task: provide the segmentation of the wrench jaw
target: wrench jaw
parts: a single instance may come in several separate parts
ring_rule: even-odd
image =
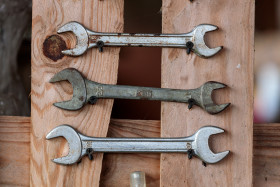
[[[222,46],[214,48],[210,48],[205,44],[204,37],[207,31],[208,32],[209,32],[217,30],[218,28],[217,26],[209,24],[201,24],[194,28],[192,32],[191,32],[193,35],[193,41],[194,45],[192,49],[192,51],[202,58],[208,58],[213,56],[223,49],[223,47]]]
[[[204,109],[210,114],[216,114],[221,112],[231,105],[231,103],[221,104],[219,105],[215,104],[213,100],[212,99],[212,94],[214,90],[221,89],[227,87],[225,84],[213,81],[209,81],[200,87],[201,95],[200,93],[201,97],[200,96],[201,101],[200,106]]]
[[[195,155],[200,158],[200,159],[206,163],[213,164],[218,162],[225,158],[229,153],[231,151],[226,151],[218,153],[214,153],[210,150],[208,141],[210,136],[216,134],[222,133],[225,131],[224,130],[218,127],[206,126],[198,130],[195,135],[195,141],[193,142]]]
[[[61,125],[55,128],[50,132],[48,134],[46,137],[46,139],[50,139],[59,137],[63,137],[67,140],[69,148],[69,152],[67,156],[62,157],[53,159],[52,161],[55,163],[65,165],[70,165],[76,163],[81,159],[82,147],[82,142],[78,133],[71,127],[67,125]]]
[[[70,22],[60,27],[57,32],[59,34],[66,32],[73,32],[75,35],[77,40],[75,48],[67,50],[62,51],[62,52],[64,55],[75,56],[79,56],[85,53],[88,48],[89,43],[89,39],[88,35],[87,30],[84,26],[77,22],[73,22],[75,21],[71,22]]]
[[[65,81],[65,80],[70,82],[73,88],[73,95],[71,100],[60,102],[54,103],[54,107],[55,106],[62,109],[69,110],[78,110],[82,108],[86,103],[87,96],[87,92],[86,88],[85,81],[80,72],[73,68],[67,68],[54,75],[50,80],[51,81],[48,82],[53,83],[61,81]]]
[[[209,106],[205,107],[205,110],[209,113],[213,115],[221,112],[226,109],[226,108],[230,106],[230,103],[226,103],[228,104],[224,104]]]

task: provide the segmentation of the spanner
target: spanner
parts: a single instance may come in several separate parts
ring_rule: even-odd
[[[209,136],[220,133],[224,132],[224,130],[218,127],[210,126],[206,126],[199,129],[196,133],[191,136],[187,137],[173,138],[110,138],[90,137],[79,133],[71,127],[67,125],[60,125],[52,130],[45,138],[50,139],[62,136],[68,141],[69,151],[67,156],[62,157],[53,159],[53,163],[54,162],[58,164],[68,165],[76,163],[80,160],[83,156],[91,154],[95,152],[99,152],[122,153],[189,153],[191,152],[193,156],[200,158],[203,162],[212,164],[218,162],[228,155],[229,151],[220,152],[215,154],[210,150],[208,142]]]
[[[141,47],[169,47],[186,48],[188,54],[192,51],[199,56],[205,58],[211,57],[217,53],[223,48],[222,46],[210,49],[206,45],[204,41],[204,36],[206,32],[214,31],[218,29],[218,27],[210,24],[202,24],[195,27],[191,32],[183,34],[145,34],[123,33],[108,33],[96,32],[86,29],[84,26],[77,22],[69,22],[59,28],[57,32],[60,33],[68,32],[70,31],[74,33],[77,39],[76,47],[72,49],[62,51],[63,54],[73,56],[79,56],[85,53],[89,48],[96,47],[102,52],[104,47],[136,46]]]
[[[127,86],[119,85],[102,84],[88,80],[83,77],[79,71],[73,68],[69,68],[61,71],[53,76],[50,80],[51,84],[52,83],[65,80],[69,81],[72,85],[73,89],[73,96],[71,100],[60,102],[54,103],[55,106],[66,110],[76,110],[80,109],[87,103],[91,104],[95,104],[98,98],[126,99],[145,100],[158,100],[172,102],[176,102],[187,103],[189,104],[188,108],[191,109],[193,105],[197,105],[211,114],[215,114],[221,112],[230,105],[230,103],[218,105],[214,103],[211,97],[213,90],[220,89],[226,87],[226,85],[221,83],[215,82],[208,82],[196,89],[187,90],[181,89],[154,88],[148,87]]]

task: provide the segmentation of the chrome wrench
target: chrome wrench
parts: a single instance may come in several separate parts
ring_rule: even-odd
[[[81,134],[71,127],[67,125],[60,125],[52,130],[45,138],[50,139],[62,136],[68,141],[69,149],[68,155],[63,157],[53,159],[53,163],[54,162],[58,164],[69,165],[79,162],[83,156],[91,154],[96,152],[111,153],[189,153],[191,152],[193,156],[200,158],[203,162],[213,164],[218,162],[228,155],[230,151],[226,151],[218,153],[213,153],[210,149],[208,144],[208,140],[211,135],[222,133],[225,131],[218,127],[210,126],[206,126],[199,129],[196,133],[191,136],[178,138],[105,138],[91,137]]]
[[[191,32],[183,34],[145,34],[123,33],[110,33],[96,32],[89,30],[79,23],[77,22],[69,22],[64,25],[58,29],[57,33],[73,32],[77,38],[77,42],[75,48],[67,50],[62,51],[63,54],[73,56],[79,56],[85,53],[89,48],[97,47],[102,52],[104,47],[119,47],[123,46],[154,47],[170,47],[183,48],[187,49],[188,54],[192,51],[199,56],[205,58],[211,57],[220,51],[223,47],[210,48],[205,44],[204,37],[205,33],[208,32],[213,31],[218,29],[218,27],[210,24],[202,24],[195,27]]]
[[[53,76],[50,81],[52,83],[65,80],[69,81],[72,85],[73,89],[73,96],[71,100],[67,101],[60,102],[54,103],[55,106],[66,110],[78,110],[82,108],[86,103],[93,104],[100,98],[127,99],[134,99],[141,100],[139,99],[150,100],[157,100],[173,102],[189,103],[188,109],[192,108],[193,105],[197,105],[206,111],[211,114],[216,114],[226,109],[231,103],[222,104],[218,105],[213,102],[212,98],[212,94],[213,90],[220,89],[226,87],[226,85],[221,83],[215,82],[208,82],[198,88],[189,90],[179,89],[158,88],[118,85],[102,84],[88,80],[83,77],[79,71],[73,68],[69,68],[61,71]]]

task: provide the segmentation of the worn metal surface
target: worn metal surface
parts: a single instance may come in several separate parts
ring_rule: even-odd
[[[226,151],[218,153],[213,153],[210,149],[208,144],[208,140],[211,135],[222,133],[225,131],[218,127],[210,126],[206,126],[199,129],[196,133],[191,136],[178,138],[103,138],[91,137],[80,134],[76,130],[71,127],[67,125],[61,125],[49,132],[46,138],[49,139],[55,138],[61,136],[65,138],[68,142],[69,148],[69,152],[67,156],[62,157],[53,159],[54,163],[68,165],[76,163],[84,156],[88,154],[88,149],[90,149],[94,152],[129,153],[186,153],[190,150],[193,150],[193,154],[204,162],[207,163],[216,163],[218,162],[228,155],[229,151]]]
[[[211,97],[213,90],[224,88],[226,87],[226,85],[218,82],[208,82],[204,84],[199,88],[186,90],[184,89],[179,89],[157,88],[146,87],[128,86],[118,85],[102,84],[85,79],[78,70],[72,68],[68,68],[61,71],[52,77],[50,81],[52,83],[65,80],[69,81],[72,85],[73,89],[73,96],[71,100],[67,101],[59,102],[53,104],[61,109],[72,110],[78,110],[82,108],[86,103],[94,104],[98,98],[104,98],[102,99],[110,98],[117,99],[152,100],[156,100],[172,102],[189,103],[189,109],[193,105],[197,105],[206,111],[211,114],[216,114],[222,111],[228,107],[231,103],[221,104],[219,105],[215,104]]]
[[[192,51],[200,57],[207,58],[212,56],[219,52],[222,48],[222,46],[210,49],[207,46],[204,41],[204,36],[206,32],[217,30],[218,28],[217,26],[209,24],[203,24],[196,26],[193,30],[188,33],[182,34],[145,34],[123,33],[108,33],[96,32],[86,29],[84,26],[77,22],[69,22],[58,29],[57,33],[72,32],[76,35],[77,39],[76,47],[72,49],[62,51],[63,54],[73,56],[77,56],[81,55],[85,53],[87,49],[94,47],[98,47],[101,52],[103,47],[108,47],[124,46],[147,47],[169,47],[184,48],[188,50]],[[187,43],[192,41],[193,46],[189,49]]]

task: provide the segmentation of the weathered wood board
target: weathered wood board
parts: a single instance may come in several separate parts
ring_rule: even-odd
[[[224,83],[228,85],[227,89],[219,91],[214,96],[215,100],[219,103],[231,102],[233,104],[227,110],[217,115],[210,115],[199,108],[195,107],[189,112],[185,104],[162,102],[161,125],[161,137],[174,137],[191,135],[201,127],[207,125],[213,125],[225,129],[226,133],[211,138],[214,151],[230,150],[231,152],[227,158],[215,165],[208,165],[205,169],[199,160],[189,161],[185,155],[175,154],[161,154],[161,186],[197,186],[199,180],[199,186],[252,186],[252,181],[253,117],[253,70],[254,48],[254,0],[240,0],[230,1],[218,0],[214,1],[210,0],[196,0],[192,1],[179,0],[175,1],[169,0],[163,0],[162,11],[162,33],[185,33],[190,31],[198,24],[206,23],[217,25],[220,29],[209,34],[206,38],[208,45],[212,47],[224,45],[224,49],[217,55],[208,59],[203,59],[194,54],[187,55],[185,50],[179,49],[162,49],[162,88],[168,88],[185,89],[196,88],[208,81],[216,81]]]
[[[70,84],[65,82],[54,84],[47,83],[53,75],[65,68],[73,67],[82,72],[84,76],[91,80],[103,83],[115,84],[117,80],[117,75],[119,54],[120,48],[106,48],[102,54],[96,49],[91,49],[87,53],[80,57],[66,57],[61,54],[61,50],[75,46],[76,40],[73,34],[65,34],[58,36],[56,34],[58,27],[70,21],[77,21],[81,23],[92,30],[100,32],[123,32],[123,0],[106,1],[94,0],[75,0],[61,1],[57,0],[49,1],[33,0],[32,29],[32,89],[31,98],[32,102],[31,111],[31,121],[32,125],[31,138],[31,163],[30,168],[31,172],[30,185],[35,186],[98,186],[100,176],[103,154],[95,154],[93,163],[87,160],[78,165],[70,166],[63,166],[54,164],[50,159],[58,157],[67,152],[67,145],[58,139],[51,141],[46,141],[45,137],[48,132],[55,127],[62,124],[68,124],[76,128],[81,132],[93,136],[106,136],[108,128],[113,100],[100,100],[93,106],[85,106],[82,110],[76,111],[67,111],[56,108],[51,104],[63,100],[71,99],[72,89]]]
[[[29,117],[20,117],[0,116],[0,186],[29,186],[30,170],[30,119]]]
[[[259,187],[268,186],[273,187],[280,186],[280,124],[254,124],[254,143],[253,176],[254,176],[253,181],[254,187]]]

